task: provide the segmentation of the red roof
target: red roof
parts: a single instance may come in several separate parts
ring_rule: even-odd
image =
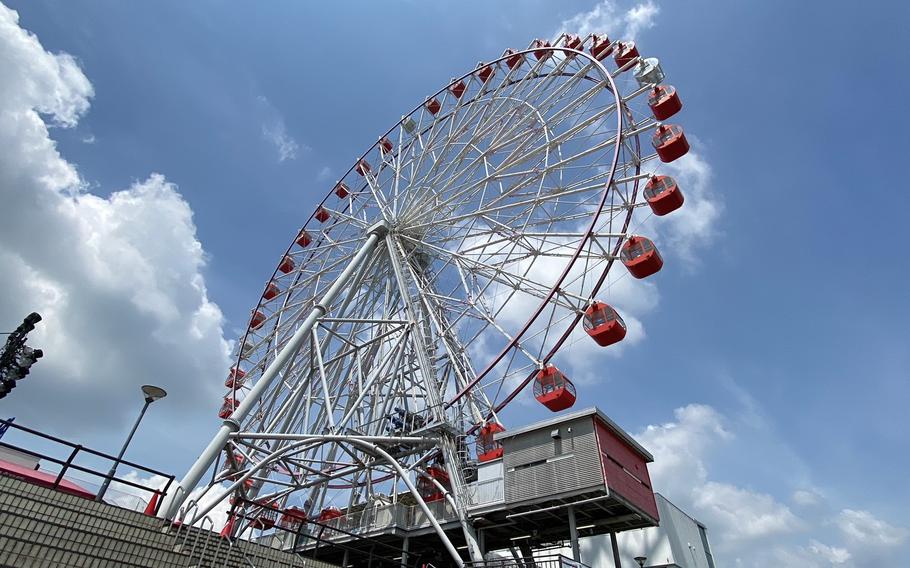
[[[38,485],[46,487],[53,488],[58,475],[46,472],[35,470],[10,462],[0,460],[0,472],[2,472]],[[93,499],[96,494],[64,478],[59,483],[56,488],[57,490],[82,497]]]

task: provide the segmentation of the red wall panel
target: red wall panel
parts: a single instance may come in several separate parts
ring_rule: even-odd
[[[605,424],[595,417],[594,421],[598,444],[601,454],[601,458],[605,481],[610,491],[618,494],[629,502],[657,520],[659,516],[645,459],[626,442],[608,428]]]

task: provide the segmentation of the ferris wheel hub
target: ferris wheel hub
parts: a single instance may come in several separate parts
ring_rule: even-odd
[[[380,237],[384,237],[389,232],[390,228],[389,223],[383,220],[376,223],[370,227],[367,231],[367,235],[375,234]]]

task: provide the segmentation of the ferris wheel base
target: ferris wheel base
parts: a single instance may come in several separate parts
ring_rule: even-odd
[[[540,548],[558,543],[566,543],[581,537],[658,525],[658,512],[646,465],[653,461],[652,455],[597,408],[590,408],[494,435],[502,443],[503,457],[478,464],[477,481],[467,484],[468,515],[485,553],[512,548]],[[298,539],[295,549],[306,556],[315,554],[318,559],[340,564],[347,558],[348,564],[367,563],[370,554],[382,548],[407,550],[409,567],[421,557],[439,567],[452,559],[431,557],[441,549],[439,538],[424,512],[402,497],[396,502],[378,504],[343,514],[322,526],[320,539]],[[426,504],[464,559],[468,561],[464,534],[455,511],[447,501],[440,499]],[[294,546],[288,541],[274,544],[286,548]]]

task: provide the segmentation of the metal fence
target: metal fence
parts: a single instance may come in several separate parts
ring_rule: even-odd
[[[326,530],[325,539],[344,538],[351,534],[360,535],[389,530],[396,527],[407,530],[430,526],[430,522],[426,515],[418,505],[391,504],[378,507],[370,507],[355,511],[327,521],[321,524]],[[453,507],[445,500],[426,503],[431,512],[439,522],[445,522],[457,519],[457,514]]]
[[[117,461],[116,457],[15,423],[11,420],[0,420],[0,428],[6,429],[0,447],[11,450],[10,455],[18,454],[35,458],[35,465],[9,462],[4,466],[0,464],[0,475],[9,475],[61,491],[94,499],[113,465]],[[136,473],[130,478],[111,476],[111,485],[104,496],[104,502],[127,509],[143,511],[156,493],[159,498],[154,509],[156,513],[175,477],[123,459],[117,462]],[[140,483],[141,477],[145,477],[154,487]]]
[[[591,568],[582,563],[561,555],[546,555],[537,557],[525,558],[505,558],[485,561],[480,563],[470,562],[465,563],[465,568]]]
[[[504,479],[500,477],[468,484],[466,484],[469,506],[479,506],[503,502],[504,498]]]

